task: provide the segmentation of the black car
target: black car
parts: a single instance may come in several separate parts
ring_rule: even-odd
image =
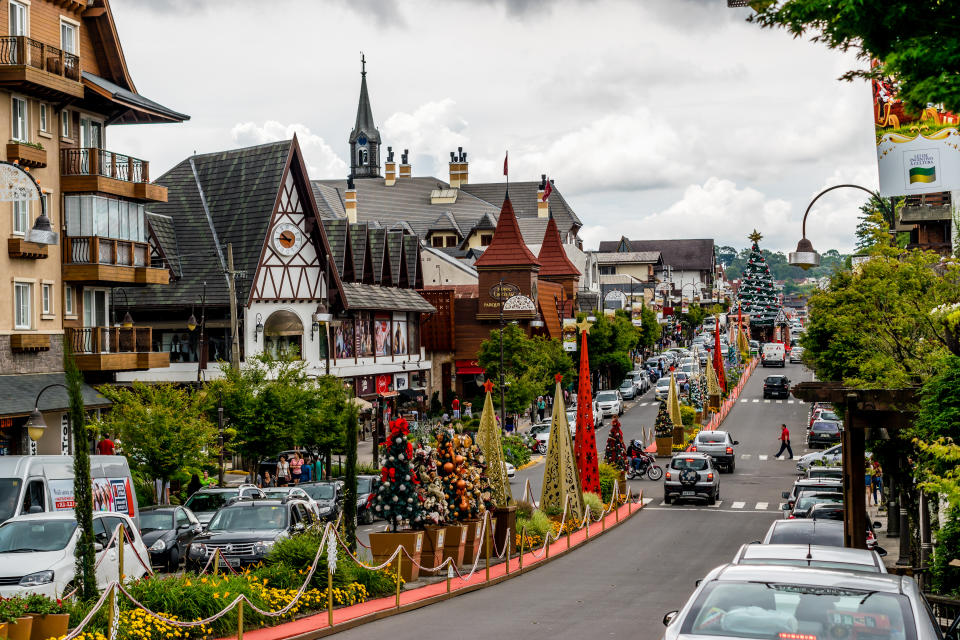
[[[380,482],[380,477],[375,475],[363,475],[357,477],[357,521],[366,524],[372,524],[375,520],[382,519],[376,514],[373,504]]]
[[[790,380],[784,375],[770,375],[764,380],[763,389],[763,398],[765,399],[774,397],[789,398],[790,392]]]
[[[842,522],[844,518],[844,504],[825,503],[815,505],[809,510],[808,518],[814,520],[829,520]],[[884,556],[888,553],[880,545],[879,547],[875,529],[882,527],[882,523],[878,521],[871,522],[869,514],[865,512],[864,516],[864,520],[867,524],[867,548],[876,551],[879,555]]]
[[[151,563],[155,568],[164,568],[172,572],[177,571],[189,545],[202,530],[202,526],[200,522],[189,509],[182,506],[162,505],[140,508],[140,533],[149,552]]]
[[[336,521],[342,511],[343,495],[342,483],[338,481],[333,482],[319,482],[301,483],[296,486],[307,493],[317,504],[319,511],[319,515],[322,520]]]
[[[841,443],[841,428],[839,423],[834,421],[820,420],[816,420],[808,431],[807,439],[807,443],[810,448],[820,446],[827,448],[835,445]]]
[[[233,498],[244,497],[255,499],[262,499],[266,497],[262,490],[251,484],[243,484],[238,487],[208,487],[195,492],[183,505],[189,508],[201,523],[206,524],[221,507]]]
[[[294,499],[280,500],[255,500],[240,498],[218,510],[203,533],[197,536],[187,549],[187,567],[201,570],[219,548],[222,566],[230,564],[234,569],[258,563],[270,552],[277,541],[304,531],[313,521],[307,504],[301,500]]]
[[[844,532],[842,523],[826,520],[798,519],[800,520],[778,520],[772,524],[763,540],[763,544],[805,544],[844,547]]]

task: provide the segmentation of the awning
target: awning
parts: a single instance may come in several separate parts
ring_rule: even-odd
[[[102,105],[109,114],[110,124],[129,124],[175,122],[181,122],[191,119],[188,115],[176,112],[147,98],[122,87],[111,81],[86,71],[82,71],[82,81],[87,91],[87,96],[109,104]]]
[[[53,384],[65,384],[65,373],[4,375],[0,376],[0,416],[11,417],[27,416],[32,412],[37,395],[45,386]],[[69,398],[66,388],[55,386],[44,392],[40,398],[39,407],[42,412],[55,411],[66,411],[69,407]],[[86,383],[82,385],[83,400],[85,408],[109,407],[111,402]]]
[[[475,360],[456,360],[456,373],[459,375],[477,375],[485,373],[485,369],[479,366],[478,362]]]
[[[369,402],[359,397],[355,397],[350,400],[357,406],[359,412],[372,411],[373,405]]]

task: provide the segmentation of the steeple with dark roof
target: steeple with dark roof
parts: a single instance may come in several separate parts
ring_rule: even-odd
[[[375,125],[366,82],[365,57],[362,56],[361,86],[355,126],[350,135],[349,140],[351,155],[351,173],[355,178],[380,177],[379,147],[381,140],[379,132]]]

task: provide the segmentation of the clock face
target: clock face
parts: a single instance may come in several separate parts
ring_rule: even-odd
[[[280,254],[286,256],[290,256],[294,254],[299,250],[303,243],[304,237],[300,229],[296,225],[289,223],[280,223],[275,226],[273,230],[272,243],[275,250]]]
[[[361,146],[366,146],[368,141],[367,137],[366,136],[361,134],[357,140],[357,143]]]

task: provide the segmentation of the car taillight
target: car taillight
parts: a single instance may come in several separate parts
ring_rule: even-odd
[[[694,452],[698,451],[695,445],[691,445],[691,446],[689,449],[689,451]]]
[[[665,475],[665,479],[668,480],[672,479],[671,478],[671,474],[668,470]]]
[[[732,454],[733,452],[733,448],[731,447],[726,447],[726,453],[728,454]]]
[[[714,474],[712,473],[708,473],[707,475],[707,479],[708,481],[712,481],[714,478]]]
[[[792,513],[788,515],[787,519],[795,519],[795,517]]]

